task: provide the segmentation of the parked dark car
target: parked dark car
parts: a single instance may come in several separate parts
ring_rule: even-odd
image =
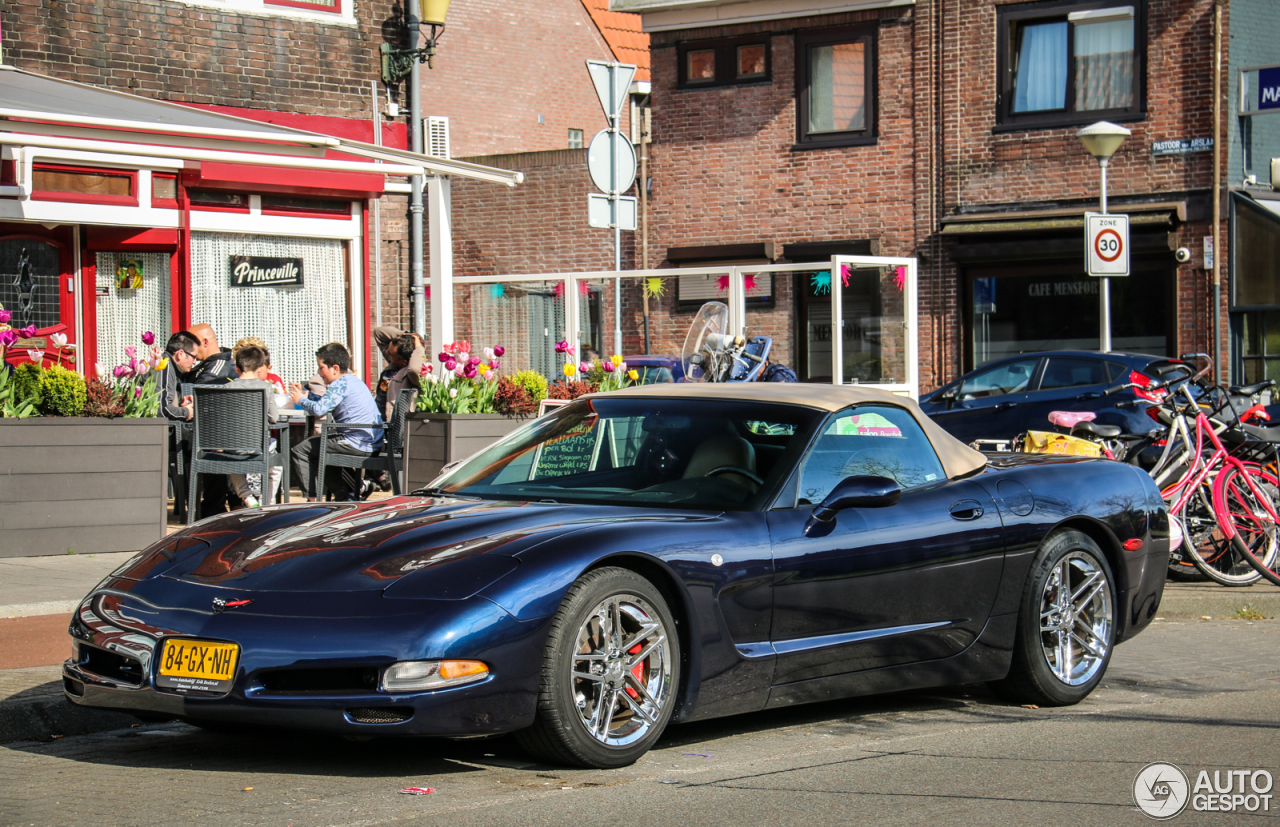
[[[1154,481],[1135,467],[1102,460],[1040,455],[989,457],[952,439],[906,398],[865,387],[760,383],[660,383],[585,397],[526,424],[413,495],[366,503],[304,503],[249,509],[206,519],[160,541],[108,576],[80,603],[71,620],[72,654],[63,669],[65,693],[76,704],[178,718],[202,725],[288,726],[356,736],[476,736],[510,732],[541,760],[597,767],[628,765],[655,744],[668,724],[899,689],[987,681],[1004,697],[1043,706],[1075,704],[1101,682],[1114,646],[1147,627],[1159,608],[1169,557],[1170,521]]]
[[[1124,433],[1148,433],[1158,426],[1146,412],[1164,391],[1148,392],[1136,387],[1105,396],[1103,390],[1119,383],[1147,384],[1157,380],[1164,382],[1191,371],[1181,360],[1141,354],[1091,351],[1048,351],[1005,358],[985,365],[920,398],[921,409],[955,438],[967,443],[977,439],[1010,439],[1027,430],[1055,430],[1046,417],[1055,410],[1096,412],[1098,424],[1121,426]]]

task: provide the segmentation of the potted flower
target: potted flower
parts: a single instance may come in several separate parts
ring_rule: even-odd
[[[107,379],[86,381],[81,374],[62,366],[71,347],[63,333],[48,334],[46,349],[26,351],[27,361],[11,369],[0,367],[0,501],[6,505],[4,553],[9,556],[34,556],[89,551],[105,552],[139,550],[164,535],[167,522],[166,507],[169,431],[167,420],[156,418],[159,398],[151,372],[162,364],[161,353],[128,357],[130,361],[106,375]],[[0,332],[0,346],[11,347],[19,337],[30,338],[28,330],[11,330],[6,319]]]

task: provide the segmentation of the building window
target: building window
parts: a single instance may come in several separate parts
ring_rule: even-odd
[[[188,197],[192,208],[220,211],[249,212],[248,196],[243,193],[212,190],[188,190]]]
[[[678,48],[679,72],[678,85],[685,88],[768,82],[771,76],[769,41],[754,37],[680,44]]]
[[[176,175],[159,174],[152,172],[152,207],[160,207],[177,208],[177,182]]]
[[[1012,127],[1080,125],[1104,119],[1130,120],[1142,117],[1142,80],[1145,49],[1144,6],[1101,2],[1006,5],[998,10],[1000,75],[999,124]]]
[[[875,125],[876,98],[875,93],[876,42],[874,29],[836,29],[798,34],[796,42],[797,68],[797,148],[812,148],[875,143],[876,138]]]
[[[114,172],[66,166],[46,166],[36,165],[32,172],[32,197],[36,200],[71,201],[76,202],[136,206],[137,202],[134,186],[136,172]]]
[[[584,134],[582,129],[568,128],[568,149],[582,149],[584,145]]]
[[[351,218],[351,201],[288,195],[264,195],[260,196],[262,214],[305,214],[324,217]]]

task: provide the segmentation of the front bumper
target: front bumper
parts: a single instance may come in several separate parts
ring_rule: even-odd
[[[521,622],[489,600],[387,600],[378,591],[245,593],[158,578],[148,581],[108,580],[82,601],[70,625],[75,654],[63,665],[64,691],[72,703],[165,717],[367,735],[462,736],[512,731],[532,724],[548,620]],[[230,691],[220,696],[184,694],[156,686],[157,654],[168,637],[198,638],[237,643],[241,651]],[[377,673],[394,661],[457,658],[482,660],[490,666],[490,676],[476,683],[426,692],[387,693],[368,680],[365,686],[302,686],[296,676]],[[213,597],[253,597],[250,605],[218,614],[211,609]]]

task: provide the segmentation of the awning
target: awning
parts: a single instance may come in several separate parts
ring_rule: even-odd
[[[0,146],[21,148],[29,147],[42,156],[81,152],[102,157],[81,159],[109,162],[109,156],[132,155],[132,160],[165,158],[177,161],[203,161],[388,175],[433,175],[466,178],[513,186],[523,181],[522,173],[351,141],[323,134],[288,128],[45,76],[12,67],[0,66]]]
[[[946,217],[942,221],[941,235],[949,236],[1031,232],[1053,230],[1083,230],[1085,223],[1084,212],[1095,211],[1096,207],[1075,207],[1071,208],[965,214]],[[1186,220],[1186,203],[1182,201],[1139,204],[1113,204],[1111,212],[1130,215],[1131,226],[1151,228],[1172,227]]]

